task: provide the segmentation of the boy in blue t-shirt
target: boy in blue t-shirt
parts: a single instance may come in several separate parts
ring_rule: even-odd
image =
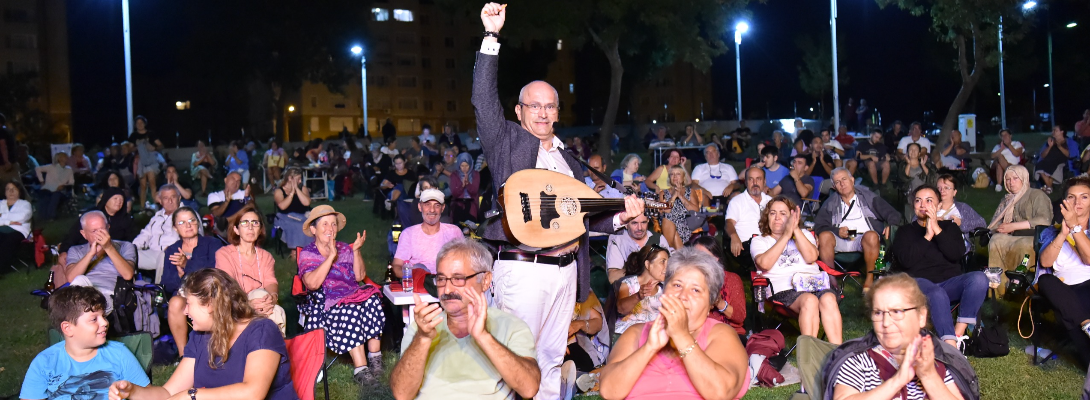
[[[109,321],[104,317],[105,297],[93,287],[68,286],[55,291],[49,298],[49,315],[51,326],[62,333],[65,340],[49,347],[37,355],[32,362],[24,379],[20,395],[20,399],[39,399],[82,398],[107,399],[109,386],[116,380],[128,380],[145,387],[150,381],[134,355],[122,343],[105,340]]]
[[[789,169],[779,163],[779,151],[777,147],[769,145],[763,147],[760,152],[761,156],[761,163],[765,172],[766,182],[766,186],[769,191],[778,186],[780,181],[789,174]]]

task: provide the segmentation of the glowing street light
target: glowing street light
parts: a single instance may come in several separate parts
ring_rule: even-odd
[[[354,45],[350,50],[353,55],[360,57],[361,61],[361,98],[362,120],[361,128],[358,134],[363,135],[369,125],[368,121],[367,98],[366,75],[366,58],[361,45]]]
[[[1022,6],[1023,10],[1030,10],[1037,6],[1037,2],[1033,0],[1025,2]]]
[[[739,122],[743,120],[742,107],[741,76],[740,75],[740,51],[741,35],[749,30],[749,24],[743,21],[736,24],[735,29],[735,35],[734,35],[736,46],[736,69],[737,91],[737,109]]]
[[[1067,24],[1066,23],[1066,28],[1073,28],[1077,26],[1077,23],[1075,22],[1071,22]]]

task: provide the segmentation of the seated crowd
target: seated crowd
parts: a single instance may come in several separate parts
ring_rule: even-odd
[[[604,274],[612,288],[574,304],[561,371],[561,397],[568,398],[576,391],[597,392],[604,398],[742,398],[760,372],[749,364],[747,315],[754,313],[742,282],[749,278],[762,314],[766,305],[797,323],[799,333],[840,346],[829,355],[821,389],[837,400],[867,392],[876,398],[979,398],[975,374],[962,355],[990,287],[984,271],[963,269],[974,231],[991,230],[988,267],[1014,271],[1026,257],[1042,270],[1035,289],[1053,306],[1083,358],[1090,353],[1090,244],[1090,177],[1069,178],[1055,217],[1047,192],[1034,188],[1028,169],[1013,162],[1000,171],[1006,193],[989,224],[967,204],[956,201],[958,179],[928,164],[929,145],[915,123],[892,152],[878,129],[863,143],[843,143],[826,130],[786,152],[769,141],[760,143],[760,161],[740,171],[721,161],[717,140],[703,147],[704,162],[693,167],[683,152],[670,149],[646,180],[638,172],[642,158],[630,153],[612,175],[602,157],[589,156],[586,184],[607,198],[627,191],[651,191],[671,208],[660,216],[638,215],[606,238]],[[207,194],[216,232],[205,232],[199,209],[182,205],[194,195],[168,171],[165,185],[145,188],[160,206],[139,232],[130,213],[127,177],[109,172],[97,208],[83,213],[64,241],[54,274],[57,287],[48,300],[50,323],[65,339],[36,356],[22,386],[21,398],[50,398],[94,378],[110,384],[95,388],[112,399],[221,398],[295,398],[285,337],[289,323],[281,305],[273,255],[262,248],[267,235],[279,232],[294,256],[305,300],[298,304],[303,330],[323,329],[326,349],[349,356],[357,384],[375,386],[387,376],[379,345],[387,320],[381,286],[368,277],[363,247],[368,233],[359,231],[351,243],[336,241],[348,220],[328,204],[314,207],[303,169],[283,164],[289,155],[274,142],[263,160],[275,208],[275,228],[257,208],[241,142],[231,146],[223,190]],[[428,277],[439,304],[429,304],[414,292],[414,306],[389,383],[395,398],[532,398],[543,382],[538,333],[520,318],[492,304],[494,251],[446,221],[480,221],[487,165],[461,149],[447,127],[443,146],[435,149],[428,131],[403,152],[391,141],[377,148],[351,142],[352,155],[315,146],[299,156],[307,160],[356,158],[376,195],[406,223],[389,257],[393,278]],[[156,387],[121,344],[106,339],[116,288],[150,270],[165,294],[165,318],[181,359],[169,380]],[[844,338],[843,282],[852,252],[861,262],[864,311],[874,328],[861,338]],[[8,182],[0,212],[0,242],[13,243],[28,237],[31,208],[21,184]],[[54,194],[70,183],[70,170],[46,165],[38,207],[56,207]],[[908,202],[904,216],[880,194],[859,183],[856,171],[883,189],[892,172]],[[191,172],[205,190],[217,161],[200,145]],[[942,152],[943,165],[960,163],[960,141]],[[1034,252],[1035,228],[1045,226],[1039,256]],[[874,272],[884,251],[892,269]],[[145,185],[153,185],[154,165],[147,164]],[[704,143],[689,127],[685,142]],[[723,217],[720,241],[711,218]],[[1039,168],[1036,177],[1050,184],[1053,176]],[[570,151],[589,152],[581,142],[572,142]],[[1041,157],[1064,153],[1053,145]],[[781,131],[776,143],[791,146]],[[999,156],[1014,146],[1002,141]],[[64,153],[53,164],[66,165]],[[664,130],[654,140],[666,142]]]

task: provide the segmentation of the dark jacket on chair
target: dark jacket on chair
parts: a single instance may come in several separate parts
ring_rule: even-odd
[[[480,140],[494,183],[499,184],[505,182],[511,174],[526,169],[536,168],[540,144],[540,140],[522,127],[519,123],[505,120],[503,107],[499,99],[497,84],[498,56],[478,53],[475,67],[472,97]],[[579,240],[579,247],[576,261],[578,270],[577,302],[583,302],[590,291],[590,272],[591,264],[589,254],[588,234],[584,234]],[[614,233],[611,213],[602,213],[584,218],[584,223],[588,231]],[[512,243],[507,237],[500,220],[486,226],[483,237],[488,240]],[[569,152],[560,151],[577,180],[584,181],[584,175],[582,167]],[[492,204],[499,204],[497,200]]]

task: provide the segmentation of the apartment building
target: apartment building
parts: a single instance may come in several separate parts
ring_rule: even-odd
[[[71,98],[65,0],[0,0],[0,69],[0,73],[7,74],[30,72],[38,72],[37,85],[40,95],[31,101],[31,108],[48,112],[58,133],[70,134],[71,109]]]

